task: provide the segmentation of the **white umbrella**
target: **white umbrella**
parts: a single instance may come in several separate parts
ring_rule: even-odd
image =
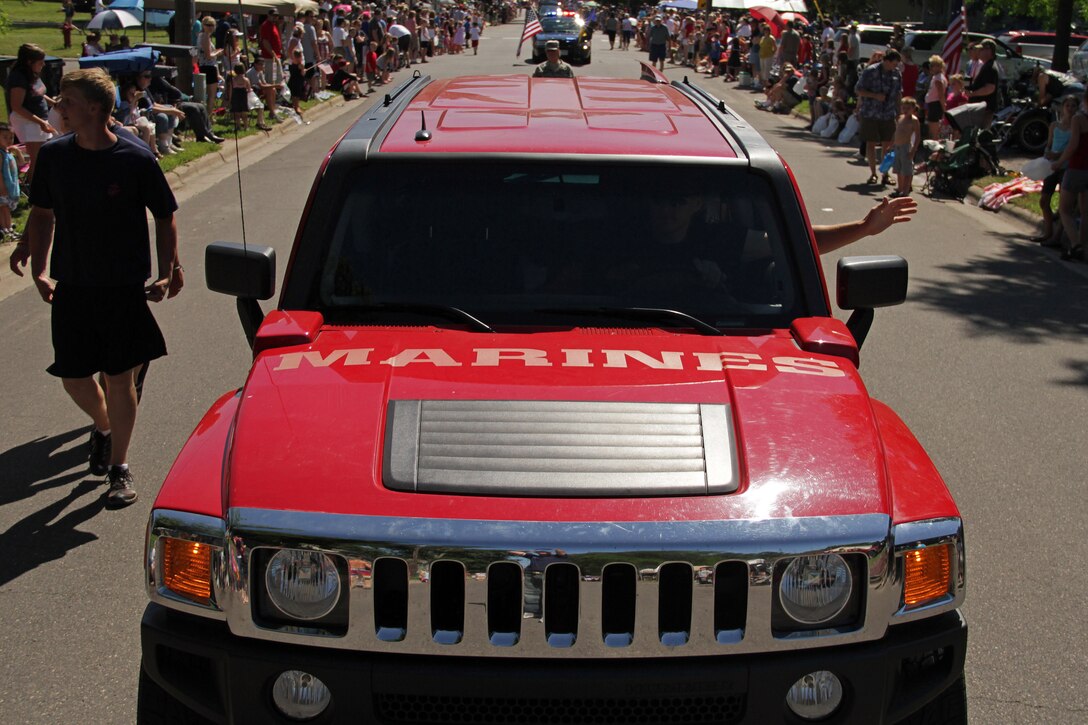
[[[111,29],[119,29],[139,26],[143,22],[130,13],[123,10],[106,10],[94,16],[86,26],[86,29],[106,30]]]

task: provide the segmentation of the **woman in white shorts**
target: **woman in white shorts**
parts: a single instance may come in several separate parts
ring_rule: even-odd
[[[29,186],[38,152],[42,144],[54,137],[56,131],[47,119],[49,108],[55,102],[46,95],[46,88],[40,76],[45,64],[45,52],[38,46],[24,43],[18,50],[17,59],[10,72],[5,85],[5,92],[9,113],[9,123],[18,140],[26,146],[30,163],[27,173],[27,185]]]

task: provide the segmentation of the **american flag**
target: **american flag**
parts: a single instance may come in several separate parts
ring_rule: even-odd
[[[526,17],[524,29],[516,53],[516,57],[520,57],[523,43],[537,34],[544,31],[539,21],[538,13],[532,8],[526,9]]]
[[[957,14],[953,16],[947,32],[942,52],[942,57],[945,62],[945,71],[948,77],[960,72],[960,61],[964,42],[967,32],[967,23],[965,4]]]

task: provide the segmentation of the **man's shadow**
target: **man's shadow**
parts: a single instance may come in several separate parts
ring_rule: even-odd
[[[0,505],[6,505],[32,496],[39,492],[68,484],[85,476],[89,449],[84,445],[66,447],[74,441],[88,435],[88,428],[81,427],[58,435],[38,438],[0,452]]]
[[[94,517],[105,507],[104,497],[97,495],[85,505],[61,515],[72,503],[101,487],[101,481],[88,479],[86,446],[78,445],[62,450],[73,441],[84,437],[88,430],[82,427],[62,434],[33,440],[0,453],[0,505],[12,504],[41,492],[80,481],[66,496],[26,516],[0,535],[0,550],[7,553],[0,560],[0,586],[43,564],[63,557],[67,552],[96,539],[94,534],[77,530],[78,526]]]

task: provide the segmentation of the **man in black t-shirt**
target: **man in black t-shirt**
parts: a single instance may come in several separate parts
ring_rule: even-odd
[[[993,40],[985,39],[980,44],[980,59],[983,63],[982,68],[977,72],[966,91],[971,102],[986,102],[986,113],[981,128],[989,128],[991,124],[995,113],[998,109],[999,87],[1000,77],[995,66],[996,46]]]
[[[109,115],[114,103],[114,87],[107,74],[100,69],[84,69],[63,76],[58,109],[72,133],[43,145],[30,193],[31,210],[26,229],[33,279],[43,300],[52,305],[52,335],[55,357],[47,372],[62,379],[65,390],[94,423],[90,444],[91,473],[108,476],[107,505],[120,507],[135,502],[136,494],[126,460],[136,416],[135,375],[145,363],[166,354],[165,342],[147,304],[177,295],[183,283],[177,253],[176,202],[162,171],[148,148],[109,130]],[[150,243],[145,211],[150,210],[155,219],[158,276],[145,288],[151,269]],[[104,391],[94,376],[104,372],[107,384]],[[50,260],[49,274],[44,270],[47,256]]]

